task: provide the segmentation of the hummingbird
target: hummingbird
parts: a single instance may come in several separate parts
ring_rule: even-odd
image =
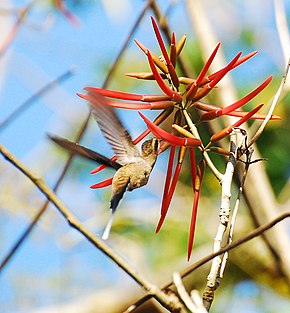
[[[118,161],[113,161],[106,157],[96,152],[81,145],[59,137],[49,136],[51,140],[72,153],[95,161],[110,167],[116,170],[112,182],[112,196],[110,202],[110,217],[102,236],[104,240],[108,238],[113,222],[114,214],[121,199],[126,191],[131,191],[147,184],[151,172],[155,164],[157,158],[160,142],[157,138],[154,137],[144,142],[141,147],[141,154],[139,151],[128,132],[121,122],[113,108],[107,104],[105,98],[99,95],[94,95],[89,103],[90,110],[105,138],[112,148]]]

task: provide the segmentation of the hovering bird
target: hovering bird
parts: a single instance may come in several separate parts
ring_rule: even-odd
[[[95,94],[91,102],[89,102],[91,112],[104,136],[114,151],[117,161],[113,161],[106,157],[98,153],[78,144],[59,137],[48,136],[57,144],[74,154],[82,156],[115,169],[116,171],[112,183],[112,196],[110,202],[110,209],[111,215],[103,234],[102,238],[107,240],[113,221],[113,217],[117,207],[126,190],[131,191],[147,184],[151,172],[155,164],[157,158],[159,146],[159,140],[155,137],[145,141],[142,145],[140,154],[129,133],[124,127],[118,117],[113,108],[108,105],[104,97]]]

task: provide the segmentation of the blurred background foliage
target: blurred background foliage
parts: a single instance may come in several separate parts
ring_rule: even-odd
[[[74,94],[87,85],[101,86],[111,66],[145,2],[141,1],[114,1],[73,0],[65,2],[66,8],[77,17],[80,25],[75,25],[56,7],[54,1],[33,1],[25,18],[5,53],[1,57],[1,86],[0,123],[28,98],[45,85],[75,65],[77,69],[71,77],[34,102],[31,106],[4,128],[0,128],[0,141],[52,186],[56,180],[67,159],[67,154],[48,141],[46,134],[51,132],[73,140],[88,112],[86,105]],[[138,287],[110,261],[70,228],[54,208],[50,206],[29,238],[0,274],[1,295],[0,293],[1,312],[119,312],[143,294]],[[187,266],[186,252],[192,196],[189,164],[185,162],[168,217],[160,233],[155,236],[155,229],[158,219],[168,154],[160,155],[148,186],[127,194],[117,214],[109,244],[154,283],[160,284],[170,280],[173,271],[179,271]],[[284,71],[284,61],[275,23],[273,1],[211,1],[203,1],[203,6],[214,34],[222,44],[227,61],[238,51],[245,53],[258,49],[260,53],[230,74],[240,98],[272,73],[275,81],[248,105],[253,107],[261,103],[269,104],[277,89]],[[223,282],[217,293],[211,312],[289,312],[289,289],[264,241],[258,238],[240,247],[231,253]],[[4,258],[13,244],[21,234],[44,201],[43,197],[27,179],[1,159],[0,164],[0,259]],[[88,174],[94,167],[93,163],[75,158],[58,192],[59,196],[90,229],[100,234],[108,218],[109,189],[93,191],[87,187],[114,173],[109,171],[93,176]],[[282,117],[282,121],[270,123],[258,142],[261,155],[266,158],[265,167],[282,212],[289,207],[290,184],[289,93],[284,94],[275,113]],[[218,222],[220,186],[207,169],[203,185],[192,262],[210,253]],[[156,1],[162,13],[167,12],[168,23],[179,39],[186,32],[187,38],[183,59],[190,72],[198,73],[206,57],[190,21],[186,1]],[[125,72],[148,71],[146,59],[131,40],[122,60],[110,82],[109,88],[137,93],[159,93],[154,83],[139,81],[124,77]],[[22,0],[0,2],[1,38],[5,38],[14,25],[19,9],[26,7],[30,2]],[[111,152],[97,128],[96,123],[92,120],[81,143],[109,156]],[[149,9],[134,36],[157,54],[159,53],[149,18],[153,13]],[[234,237],[239,238],[254,227],[246,205],[242,202]],[[208,263],[185,279],[185,286],[203,291],[209,268]],[[123,111],[120,115],[134,137],[144,128],[136,112]],[[212,156],[220,170],[224,171],[225,160],[219,156]],[[285,0],[285,11],[289,27],[290,6]],[[207,101],[219,105],[214,92]],[[210,138],[205,124],[201,137]],[[143,308],[144,312],[161,311],[157,308]],[[152,118],[156,113],[146,112]]]

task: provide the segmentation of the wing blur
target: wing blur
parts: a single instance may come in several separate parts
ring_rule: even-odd
[[[74,154],[94,161],[100,164],[103,164],[116,170],[117,170],[122,166],[117,162],[113,161],[106,157],[98,153],[79,144],[70,141],[61,137],[48,135],[49,138],[55,143],[65,149]]]
[[[124,127],[115,112],[113,108],[106,103],[106,99],[102,96],[92,92],[88,92],[88,98],[90,105],[91,111],[101,130],[108,142],[111,146],[114,151],[119,163],[123,165],[131,163],[140,160],[141,156],[130,135]]]

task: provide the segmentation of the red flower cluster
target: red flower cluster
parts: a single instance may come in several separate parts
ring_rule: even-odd
[[[256,113],[263,107],[263,103],[249,112],[238,110],[251,100],[265,88],[271,82],[271,76],[250,93],[234,103],[223,108],[199,101],[204,97],[215,87],[228,72],[240,65],[255,55],[256,51],[242,57],[240,52],[223,68],[213,74],[207,75],[208,70],[214,59],[220,47],[220,42],[215,48],[196,79],[178,76],[175,70],[177,59],[184,46],[186,38],[184,35],[177,44],[174,32],[172,35],[169,54],[166,49],[156,22],[152,16],[152,23],[155,34],[162,53],[161,58],[157,56],[138,41],[134,40],[147,57],[151,72],[129,73],[125,75],[139,79],[155,80],[162,91],[162,95],[134,94],[93,87],[86,87],[87,95],[79,95],[93,105],[99,94],[112,99],[106,101],[107,105],[117,108],[136,110],[163,110],[152,123],[142,112],[138,112],[148,127],[133,143],[138,143],[151,132],[162,141],[160,153],[170,147],[169,159],[163,194],[160,217],[157,227],[156,232],[160,230],[169,208],[187,150],[189,150],[191,169],[193,193],[194,197],[188,244],[188,260],[190,257],[193,244],[199,197],[206,162],[203,157],[196,167],[195,153],[194,149],[198,147],[203,154],[205,149],[195,127],[198,123],[226,115],[241,117],[237,122],[212,135],[206,149],[210,148],[211,143],[220,140],[231,133],[235,127],[239,126],[249,119],[264,119],[265,115]],[[172,114],[174,115],[173,133],[169,133],[157,126]],[[187,110],[192,107],[202,112],[195,123],[189,123]],[[112,178],[91,186],[91,188],[101,188],[112,184]],[[106,167],[102,165],[90,173],[96,173]],[[278,120],[279,116],[272,116],[271,120]],[[173,172],[174,161],[177,156],[177,161]]]

